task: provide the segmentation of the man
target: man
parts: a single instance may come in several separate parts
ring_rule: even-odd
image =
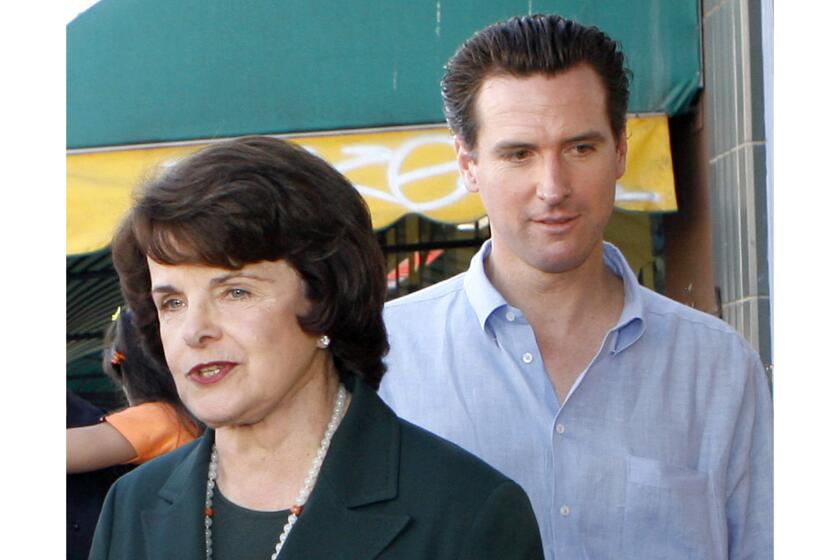
[[[392,348],[380,394],[399,415],[463,446],[524,486],[538,516],[547,558],[601,559],[772,558],[772,436],[770,395],[759,357],[738,334],[718,319],[678,304],[642,287],[618,249],[602,240],[614,204],[615,184],[625,170],[628,79],[619,45],[598,30],[555,16],[534,15],[492,25],[468,40],[450,60],[442,85],[446,116],[455,138],[458,163],[465,186],[482,197],[493,235],[473,259],[468,272],[388,304],[385,315]]]

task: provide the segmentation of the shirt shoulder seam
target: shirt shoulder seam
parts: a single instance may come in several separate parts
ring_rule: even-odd
[[[386,303],[386,308],[391,307],[397,307],[436,300],[443,298],[464,290],[463,282],[459,286],[456,281],[460,276],[456,276],[439,283],[435,284],[428,289],[419,291],[390,301]],[[452,285],[442,285],[445,282]]]
[[[663,317],[668,316],[677,318],[678,320],[685,321],[699,327],[719,333],[737,341],[742,348],[747,350],[751,353],[757,353],[755,349],[747,342],[741,334],[730,325],[716,316],[710,315],[708,319],[701,319],[693,317],[678,307],[685,307],[690,310],[690,308],[672,300],[667,301],[676,308],[668,309],[651,309],[650,306],[646,306],[646,313]],[[659,298],[666,298],[660,294],[653,292]],[[703,313],[702,311],[694,310],[698,313]]]

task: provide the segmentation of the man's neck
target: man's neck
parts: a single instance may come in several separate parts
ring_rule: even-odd
[[[576,380],[598,352],[609,330],[615,326],[623,309],[624,296],[623,283],[603,262],[603,247],[600,243],[586,261],[574,269],[557,273],[548,273],[526,266],[498,266],[500,261],[494,261],[492,252],[484,263],[488,278],[509,303],[522,311],[533,329],[546,372],[552,384],[559,403],[564,402]],[[500,259],[504,265],[512,262]]]
[[[563,327],[580,327],[582,321],[602,323],[604,315],[617,319],[623,307],[623,281],[611,271],[603,261],[603,245],[599,243],[586,260],[575,268],[561,272],[543,272],[516,259],[494,259],[493,249],[485,261],[485,270],[488,278],[509,304],[521,309],[532,325],[549,324],[563,332],[571,330]]]

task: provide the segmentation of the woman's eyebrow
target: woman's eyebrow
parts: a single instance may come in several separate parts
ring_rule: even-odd
[[[151,293],[155,294],[159,294],[163,293],[164,294],[177,292],[177,290],[174,286],[168,285],[159,285],[152,288]]]
[[[256,274],[238,271],[219,276],[211,279],[211,285],[219,285],[240,278],[250,279],[265,282],[272,282],[272,279]]]
[[[239,278],[251,279],[264,282],[270,282],[274,281],[270,278],[251,273],[238,272],[231,273],[212,278],[210,281],[211,285],[220,285]],[[151,294],[163,294],[174,293],[179,291],[176,287],[168,284],[161,284],[163,285],[154,286],[151,290]]]

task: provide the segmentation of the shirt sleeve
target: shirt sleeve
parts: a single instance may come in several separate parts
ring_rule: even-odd
[[[127,463],[132,464],[140,464],[160,455],[168,452],[194,439],[194,437],[181,423],[175,410],[169,405],[161,403],[144,403],[107,416],[105,420],[124,436],[136,451],[137,455]]]
[[[772,406],[769,387],[763,366],[757,355],[753,354],[748,375],[732,445],[726,486],[727,492],[726,510],[729,547],[729,558],[733,560],[773,558],[773,448]]]

